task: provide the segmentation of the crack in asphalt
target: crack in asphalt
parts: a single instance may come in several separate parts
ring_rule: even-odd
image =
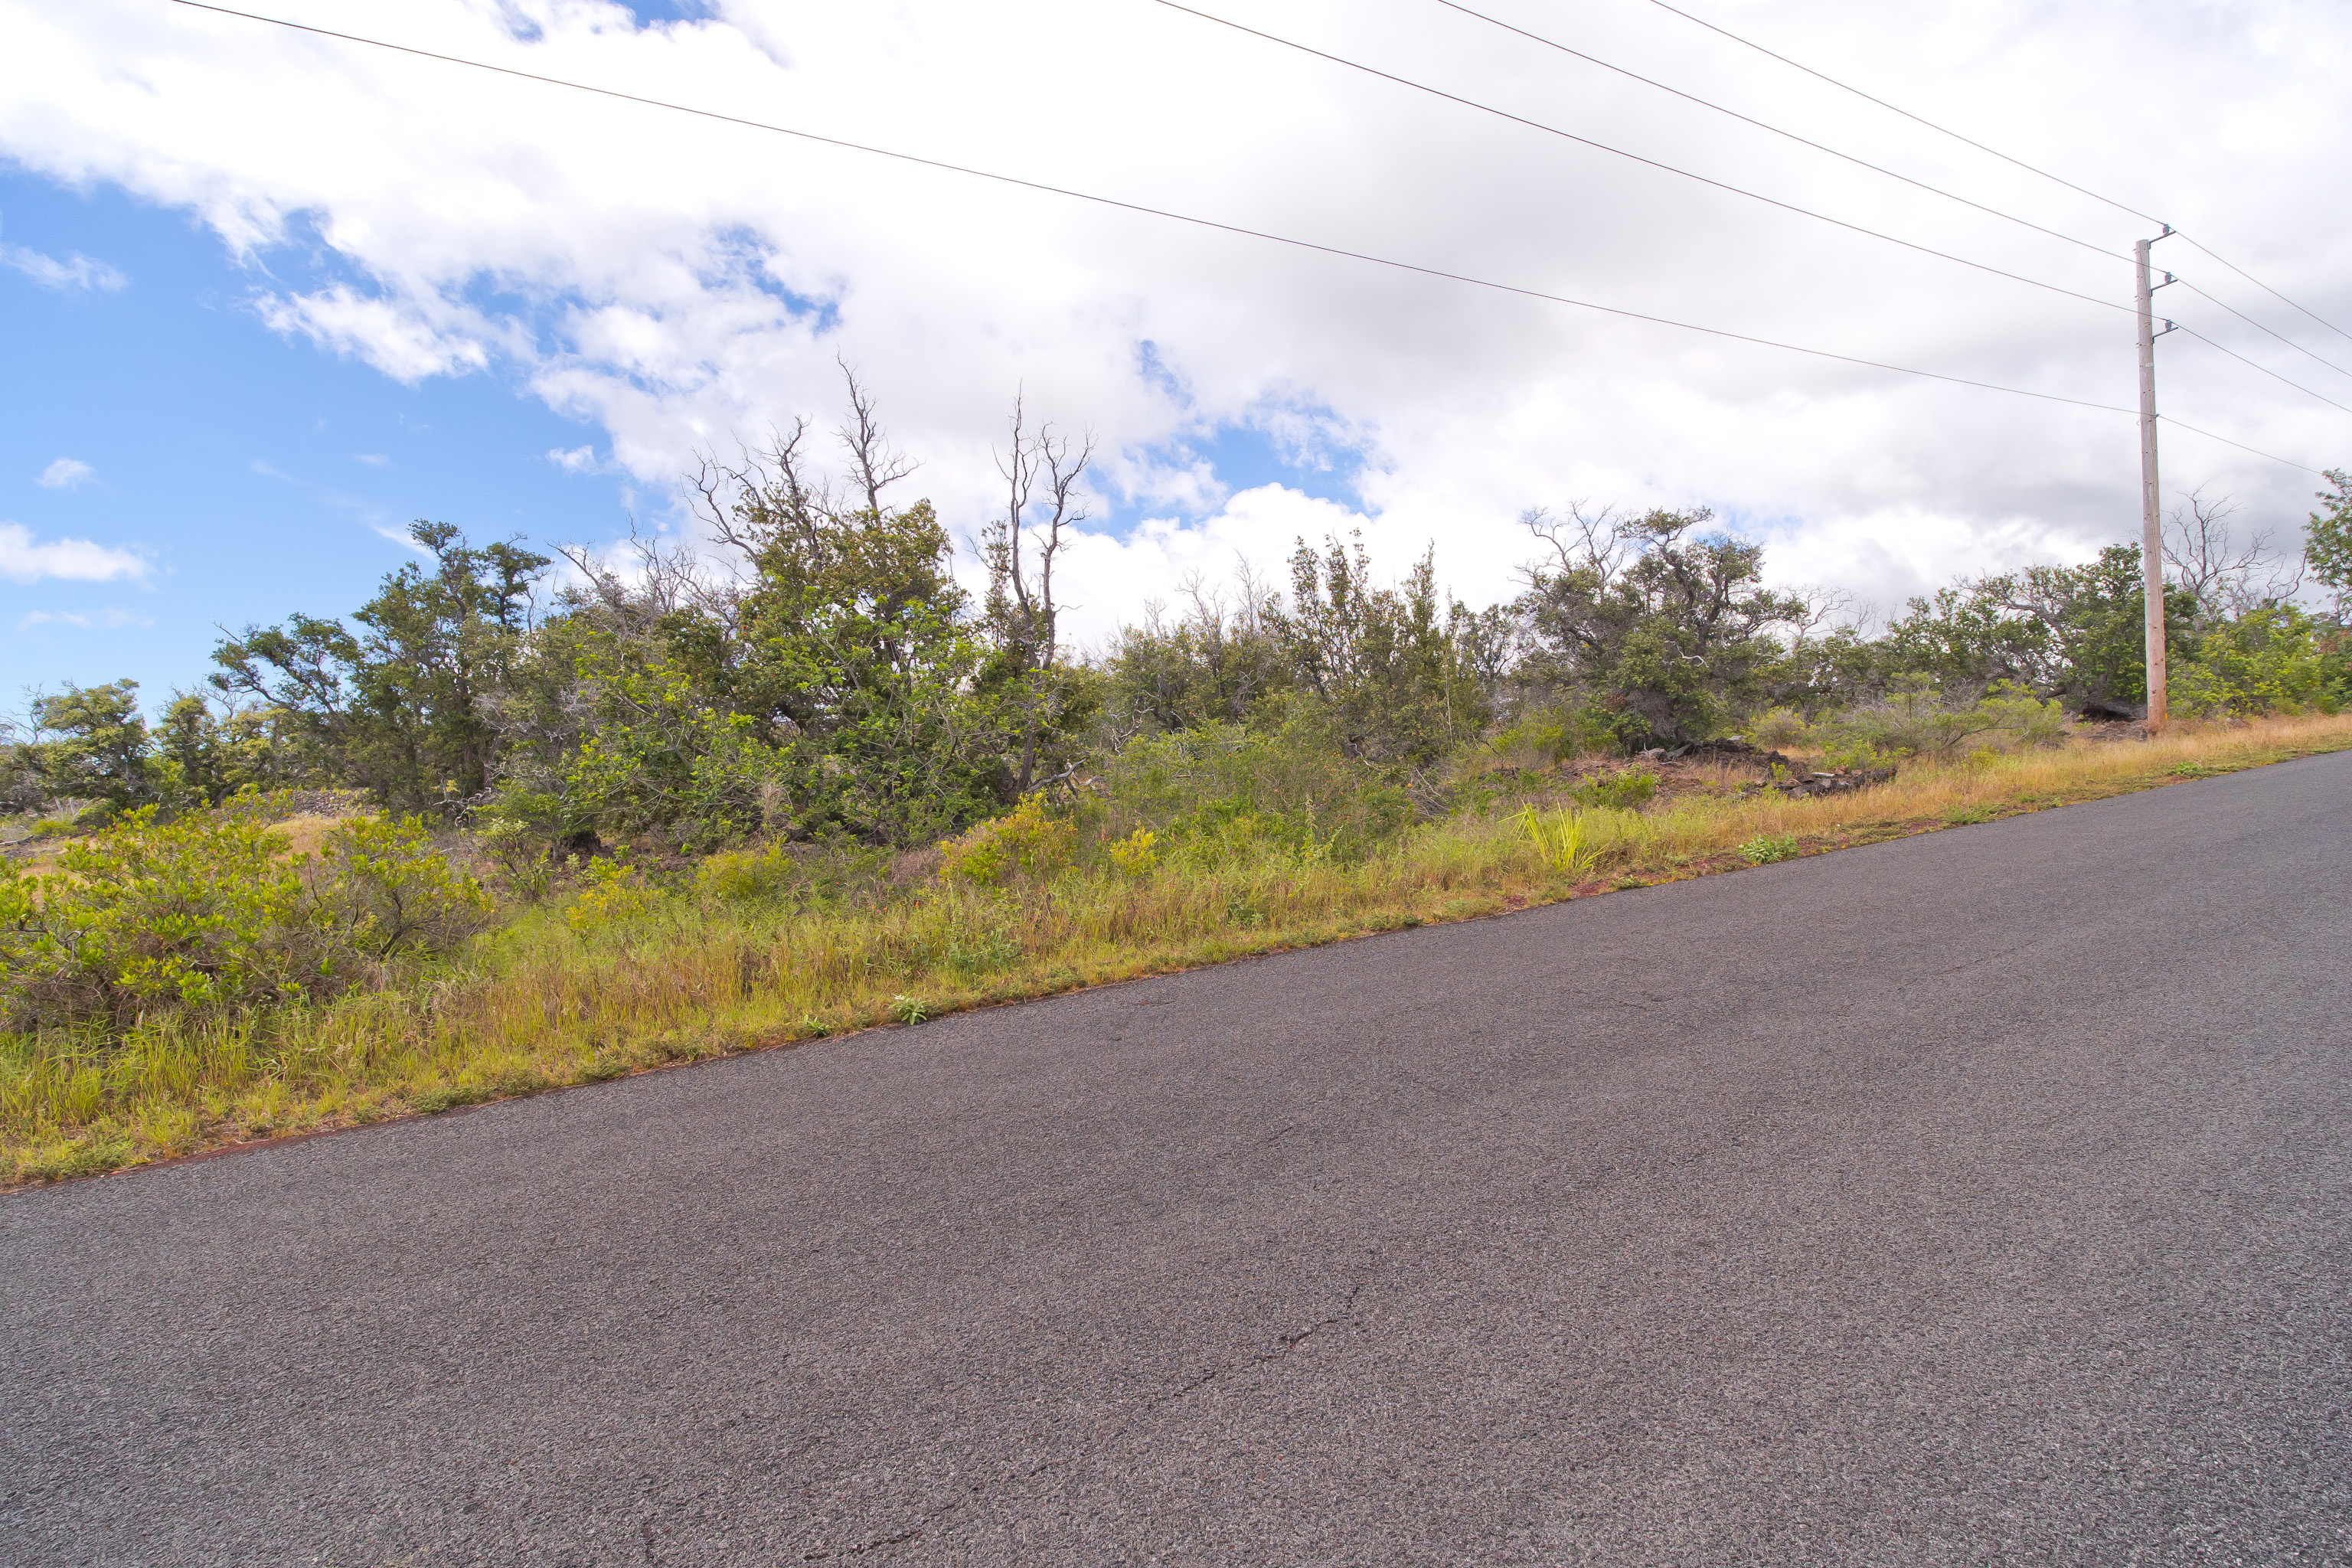
[[[1053,1469],[1080,1464],[1095,1451],[1124,1438],[1141,1421],[1235,1373],[1285,1360],[1302,1344],[1325,1331],[1360,1318],[1356,1309],[1371,1280],[1369,1276],[1352,1285],[1340,1310],[1297,1331],[1278,1336],[1272,1349],[1210,1369],[1169,1393],[1149,1400],[1113,1431],[1086,1439],[1071,1455],[1045,1460],[997,1485],[1024,1483]],[[857,1556],[870,1552],[909,1543],[922,1537],[942,1518],[987,1495],[991,1485],[982,1481],[926,1510],[915,1523],[898,1532],[844,1547],[803,1552],[800,1559],[803,1563]],[[1371,1268],[1377,1271],[1378,1253],[1371,1253]]]

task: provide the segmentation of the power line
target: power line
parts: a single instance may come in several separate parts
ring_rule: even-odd
[[[2213,296],[2188,279],[2175,278],[2174,281],[2241,321],[2321,364],[2341,374],[2352,375],[2352,372],[2280,334]]]
[[[1720,190],[1935,258],[2102,307],[2129,312],[2134,308],[1922,245],[1719,181],[1387,71],[1170,0],[1151,0],[1166,8],[1467,108]]]
[[[2163,225],[2160,219],[2017,158],[1832,77],[1667,3],[1667,0],[1651,0],[1654,5],[1736,43],[1965,144],[2147,223]]]
[[[2130,256],[1979,202],[1736,110],[1518,26],[1452,0],[1433,0],[1445,8],[1819,152],[1976,210],[2118,261],[2130,262]]]
[[[2183,332],[2220,353],[2248,365],[2298,391],[2315,398],[2347,414],[2352,414],[2352,407],[2301,384],[2246,356],[2226,347],[2190,328],[2171,323]]]
[[[2351,342],[2352,333],[2317,315],[2200,243],[2191,236],[2183,233],[2179,236],[2194,247],[2306,317]]]
[[[2328,477],[2325,472],[2261,450],[2242,443],[2184,423],[2170,415],[2159,414],[2156,416],[2166,424],[2264,458],[2324,479]]]
[[[1660,8],[1797,70],[2002,161],[2148,223],[2168,227],[2161,219],[2015,157],[1807,66],[1670,4],[1665,0],[1650,0]],[[2172,230],[2191,246],[2309,319],[2351,341],[2352,334],[2304,307],[2187,234]]]
[[[1661,317],[1160,208],[653,98],[192,0],[168,0],[184,7],[656,109],[1084,202],[1455,283],[1862,367],[2109,413],[2132,414],[2132,409],[1863,358]],[[2184,425],[2184,428],[2313,474],[2316,470]]]

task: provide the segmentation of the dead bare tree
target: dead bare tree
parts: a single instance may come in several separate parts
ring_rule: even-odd
[[[990,574],[988,614],[1017,681],[1024,732],[1015,785],[1024,795],[1034,786],[1040,734],[1057,712],[1058,694],[1051,676],[1059,658],[1059,605],[1055,595],[1055,567],[1087,515],[1077,487],[1090,462],[1094,442],[1089,433],[1073,442],[1046,425],[1033,432],[1026,427],[1024,401],[1017,396],[1011,418],[1010,451],[997,456],[998,468],[1008,487],[1005,511],[982,531],[981,553]]]
[[[2251,531],[2241,546],[2232,521],[2244,509],[2227,496],[2208,501],[2201,488],[2188,493],[2185,507],[2176,508],[2166,521],[2163,544],[2165,559],[2180,584],[2193,596],[2199,625],[2286,600],[2299,590],[2305,566],[2300,557],[2291,560],[2271,547],[2272,532],[2267,528]]]
[[[1635,552],[1623,526],[1624,521],[1614,505],[1587,513],[1583,500],[1570,502],[1566,518],[1556,517],[1548,508],[1531,508],[1520,515],[1520,523],[1551,550],[1562,573],[1581,572],[1593,574],[1595,592],[1604,591]],[[1522,570],[1530,582],[1543,569],[1539,563]]]

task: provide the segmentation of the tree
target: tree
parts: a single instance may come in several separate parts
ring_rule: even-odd
[[[100,802],[110,815],[153,800],[159,780],[150,760],[150,737],[137,703],[138,681],[123,679],[110,684],[35,695],[31,703],[32,735],[27,758],[43,791],[50,797]]]
[[[979,544],[990,581],[984,616],[996,645],[982,683],[1001,694],[1019,731],[1013,763],[1015,795],[1027,795],[1037,778],[1040,744],[1066,737],[1076,698],[1084,691],[1060,665],[1059,625],[1054,582],[1055,565],[1087,516],[1076,491],[1092,457],[1092,437],[1082,437],[1075,448],[1048,426],[1026,432],[1023,405],[1017,398],[1012,414],[1010,451],[997,459],[1008,487],[1006,511],[984,529]],[[1032,505],[1044,513],[1042,521],[1032,521]]]
[[[413,563],[384,577],[375,596],[352,616],[364,636],[338,622],[295,615],[282,627],[249,628],[217,646],[213,685],[224,693],[257,701],[284,718],[315,778],[362,786],[394,809],[415,810],[478,796],[493,777],[498,732],[489,706],[504,682],[527,627],[531,590],[551,560],[511,541],[474,548],[453,525],[418,521],[410,536],[433,557],[430,570]]]
[[[1537,509],[1521,521],[1553,553],[1526,569],[1528,587],[1517,602],[1528,630],[1530,671],[1584,695],[1608,711],[1616,736],[1630,748],[1700,740],[1767,695],[1789,652],[1776,631],[1806,626],[1813,617],[1803,597],[1773,592],[1761,584],[1761,546],[1718,532],[1701,532],[1712,512],[1654,510],[1632,520],[1571,506],[1565,520]]]
[[[2347,595],[2352,595],[2352,472],[2337,469],[2326,471],[2333,491],[2315,492],[2323,507],[2311,514],[2305,531],[2305,559],[2313,578],[2336,592],[2337,617],[2343,617]]]
[[[1393,588],[1373,584],[1368,553],[1359,532],[1348,545],[1332,536],[1319,553],[1300,538],[1290,560],[1293,591],[1288,605],[1272,605],[1268,616],[1296,685],[1328,707],[1350,753],[1376,763],[1423,766],[1478,731],[1486,720],[1485,686],[1464,658],[1455,629],[1478,624],[1463,607],[1441,598],[1434,578],[1433,545]]]
[[[851,422],[838,433],[851,464],[851,491],[845,500],[815,473],[804,451],[805,421],[762,453],[731,468],[707,461],[695,484],[705,522],[743,559],[751,579],[736,605],[742,652],[730,731],[791,797],[801,826],[828,826],[880,842],[910,843],[952,829],[1013,796],[1013,778],[999,744],[1003,719],[996,695],[975,689],[989,646],[950,568],[951,543],[928,500],[894,510],[884,494],[912,470],[887,447],[870,399],[850,377]]]
[[[1244,563],[1238,568],[1232,599],[1196,574],[1181,585],[1191,608],[1171,622],[1161,601],[1146,601],[1142,624],[1121,626],[1105,664],[1113,705],[1125,731],[1191,730],[1213,723],[1245,723],[1267,698],[1291,689],[1292,672],[1277,631],[1281,600]]]
[[[2298,559],[2291,567],[2270,545],[2270,531],[2253,530],[2241,547],[2231,520],[2243,510],[2228,497],[2208,501],[2200,489],[2188,493],[2185,507],[2176,508],[2166,521],[2162,549],[2170,573],[2191,601],[2192,631],[2200,635],[2217,624],[2292,598],[2300,586],[2305,563]]]

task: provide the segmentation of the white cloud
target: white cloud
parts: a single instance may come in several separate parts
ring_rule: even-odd
[[[590,471],[596,467],[595,450],[593,445],[584,445],[570,449],[551,449],[547,454],[548,460],[568,472],[576,473]]]
[[[23,584],[51,579],[90,582],[144,581],[152,573],[151,563],[136,552],[100,545],[87,540],[63,539],[37,543],[27,528],[14,522],[0,522],[0,576]]]
[[[461,374],[488,366],[489,354],[482,341],[429,319],[428,314],[385,299],[364,297],[343,285],[311,294],[289,297],[264,295],[256,301],[262,319],[275,330],[291,335],[304,335],[329,351],[358,357],[392,378],[412,385],[432,375]]]
[[[59,289],[78,289],[113,291],[126,286],[128,279],[121,271],[106,263],[77,253],[62,262],[38,251],[8,242],[0,242],[0,264],[27,276],[46,287]]]
[[[44,488],[66,489],[73,489],[94,476],[94,470],[89,464],[70,458],[60,457],[48,465],[38,477],[37,483]]]
[[[1016,385],[1034,416],[1096,431],[1103,500],[1158,519],[1084,545],[1070,579],[1091,626],[1240,551],[1267,568],[1330,519],[1291,491],[1230,490],[1200,451],[1237,425],[1289,457],[1353,465],[1374,556],[1393,570],[1436,540],[1441,572],[1466,596],[1503,594],[1528,548],[1516,514],[1563,500],[1704,505],[1769,542],[1776,577],[1843,582],[1885,605],[1951,573],[2090,552],[2137,529],[2137,447],[2130,418],[1977,392],[1574,310],[535,85],[132,0],[0,0],[0,142],[25,168],[191,210],[256,258],[297,233],[350,282],[282,284],[256,300],[264,321],[408,382],[497,367],[604,435],[581,458],[667,486],[695,454],[838,405],[836,357],[859,366],[944,517],[966,531],[994,504],[991,445]],[[959,1],[720,0],[708,18],[646,30],[602,0],[348,0],[338,27],[1727,330],[2127,407],[2136,389],[2127,319],[1712,192],[1147,5],[1016,0],[1023,25]],[[1727,26],[2179,224],[2321,313],[2352,324],[2352,213],[2306,197],[2338,183],[2336,151],[2352,139],[2352,16],[2323,0],[2112,6],[2085,0],[1941,0],[1864,13],[1829,0],[1722,8]],[[2127,268],[1747,129],[1433,6],[1260,0],[1252,24],[1738,184],[2117,302],[2128,298]],[[1823,88],[1655,7],[1512,8],[1507,16],[1580,48],[2118,251],[2143,226]],[[2343,417],[2181,337],[2161,349],[2167,412],[2320,468],[2346,461]],[[2166,433],[2167,487],[2208,483],[2291,533],[2314,480],[2177,430]],[[2316,330],[2190,251],[2163,262],[2326,353]],[[2168,311],[2284,371],[2293,356],[2176,289]],[[2345,402],[2348,380],[2305,362],[2293,371]]]
[[[389,459],[388,455],[370,453],[353,454],[352,460],[373,468],[382,468],[387,466]]]
[[[121,607],[110,607],[96,615],[70,612],[33,612],[21,617],[16,624],[16,629],[22,631],[46,625],[59,625],[85,630],[100,629],[118,629],[129,626],[149,627],[154,624],[152,617],[141,616]]]

